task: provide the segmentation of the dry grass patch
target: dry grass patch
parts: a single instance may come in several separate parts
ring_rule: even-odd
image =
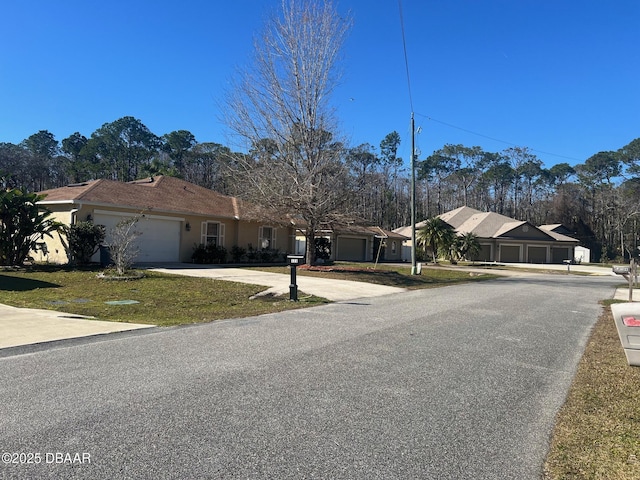
[[[559,413],[545,467],[545,480],[573,479],[632,480],[640,479],[640,367],[628,367],[609,306],[609,302],[591,335],[566,402]]]

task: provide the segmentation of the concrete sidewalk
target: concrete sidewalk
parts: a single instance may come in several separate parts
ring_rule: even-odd
[[[73,338],[112,333],[154,327],[149,325],[95,320],[87,317],[49,310],[19,308],[0,304],[0,348],[5,348]]]

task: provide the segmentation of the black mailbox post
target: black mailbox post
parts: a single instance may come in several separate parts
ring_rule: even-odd
[[[297,266],[301,265],[305,263],[305,257],[302,255],[287,255],[287,258],[290,269],[290,300],[294,301],[298,301],[297,290],[296,270]]]

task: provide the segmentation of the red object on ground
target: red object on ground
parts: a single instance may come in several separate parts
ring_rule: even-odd
[[[622,319],[625,326],[632,327],[640,327],[640,319],[636,319],[636,318],[632,316],[627,316],[629,317],[623,317]]]

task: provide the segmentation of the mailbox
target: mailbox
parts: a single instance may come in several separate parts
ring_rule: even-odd
[[[634,303],[618,303],[611,305],[612,312],[621,343],[623,348],[629,365],[634,366],[640,366],[640,304]]]
[[[301,255],[287,255],[288,264],[290,268],[290,300],[294,301],[298,301],[298,292],[297,285],[296,270],[297,266],[301,265],[305,263],[305,256]]]
[[[301,265],[305,263],[305,256],[303,255],[287,255],[287,257],[288,265],[293,266],[297,266]]]
[[[612,266],[613,273],[620,275],[628,275],[630,272],[630,267],[628,266],[614,266],[613,268]]]

